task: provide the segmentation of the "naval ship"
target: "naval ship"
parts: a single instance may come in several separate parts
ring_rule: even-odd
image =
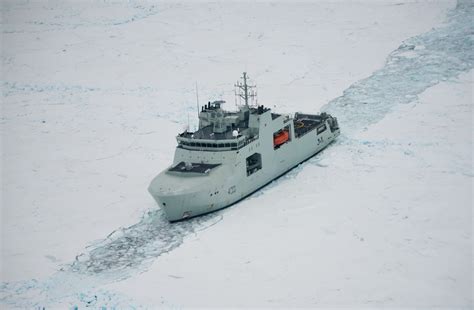
[[[243,199],[322,150],[337,138],[340,133],[337,119],[325,113],[313,114],[296,113],[292,116],[272,112],[270,108],[257,104],[255,85],[250,85],[246,72],[236,85],[236,96],[240,101],[237,111],[226,111],[222,107],[225,102],[221,100],[208,103],[200,108],[198,129],[191,133],[188,129],[177,135],[177,145],[172,165],[163,171],[152,180],[148,190],[165,213],[168,220],[174,222],[209,213],[229,206]]]

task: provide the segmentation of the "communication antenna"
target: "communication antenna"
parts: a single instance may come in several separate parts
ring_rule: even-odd
[[[197,114],[199,120],[199,103],[198,88],[198,84],[196,80],[195,90],[196,88],[196,98]]]
[[[190,131],[189,130],[189,125],[190,127],[189,122],[189,111],[187,114],[187,127],[186,132]]]
[[[236,96],[238,96],[242,99],[244,100],[246,108],[247,107],[249,107],[249,99],[251,98],[255,98],[256,96],[256,89],[255,91],[256,86],[254,85],[248,85],[248,77],[246,72],[243,72],[243,78],[242,76],[243,83],[239,81],[234,85],[236,89]]]

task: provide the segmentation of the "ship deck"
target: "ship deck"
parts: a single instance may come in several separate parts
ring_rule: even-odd
[[[317,119],[302,118],[298,119],[294,119],[294,125],[295,135],[297,138],[300,137],[313,130],[319,125],[323,123],[323,119]]]
[[[188,166],[187,167],[185,162],[181,162],[167,171],[172,172],[176,172],[195,173],[199,173],[204,174],[208,172],[214,168],[220,165],[221,164],[212,164],[196,163],[192,163]]]

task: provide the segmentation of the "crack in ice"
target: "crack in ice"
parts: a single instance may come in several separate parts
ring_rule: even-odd
[[[387,115],[394,106],[411,102],[424,91],[442,81],[457,77],[460,73],[473,69],[474,57],[474,42],[473,3],[468,1],[464,2],[460,1],[455,9],[448,16],[448,23],[421,35],[410,38],[388,56],[385,66],[367,78],[357,82],[344,91],[343,95],[329,102],[322,110],[337,116],[346,135],[354,131],[360,130],[380,120]]]
[[[131,273],[142,272],[159,256],[172,250],[182,243],[184,237],[199,230],[202,230],[215,224],[216,213],[173,224],[167,221],[161,208],[147,212],[140,222],[129,227],[117,229],[101,242],[89,247],[88,251],[77,256],[75,262],[67,268],[63,269],[75,272],[92,275],[105,275],[110,278],[127,278]]]

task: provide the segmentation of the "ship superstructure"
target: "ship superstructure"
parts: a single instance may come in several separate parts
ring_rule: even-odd
[[[233,204],[249,195],[320,151],[333,141],[340,133],[337,119],[325,113],[315,115],[298,113],[293,116],[274,113],[269,108],[249,102],[255,98],[255,87],[248,84],[248,78],[245,71],[241,81],[235,85],[237,90],[236,94],[244,102],[235,113],[221,109],[225,102],[221,100],[208,103],[201,107],[199,114],[199,129],[193,132],[185,131],[177,136],[177,144],[173,164],[154,178],[149,187],[149,192],[163,209],[169,221],[177,221],[215,211]]]

